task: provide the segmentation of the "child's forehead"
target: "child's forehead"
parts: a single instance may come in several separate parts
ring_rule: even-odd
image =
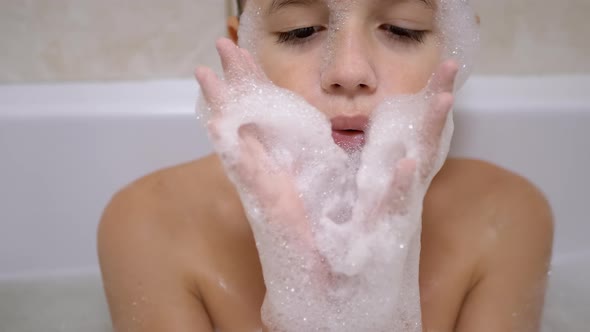
[[[436,4],[436,0],[247,0],[251,2],[257,2],[262,7],[267,7],[270,13],[290,6],[309,6],[307,7],[320,6],[325,7],[330,9],[349,8],[354,4],[363,7],[387,6],[390,5],[404,3],[416,3],[434,9]],[[245,0],[240,1],[242,7],[246,0]]]

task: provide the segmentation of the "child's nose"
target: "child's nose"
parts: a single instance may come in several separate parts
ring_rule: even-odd
[[[377,88],[377,79],[374,68],[374,64],[371,58],[371,52],[367,40],[359,33],[341,31],[331,31],[334,35],[330,37],[325,52],[325,61],[321,73],[321,84],[324,91],[331,94],[345,95],[351,97],[361,94],[369,94],[374,93]]]

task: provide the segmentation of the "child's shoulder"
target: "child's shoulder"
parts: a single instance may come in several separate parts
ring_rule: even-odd
[[[230,237],[244,233],[245,223],[241,221],[243,213],[235,190],[224,174],[219,160],[214,154],[201,159],[162,169],[144,176],[130,183],[115,193],[103,211],[98,230],[98,240],[99,252],[109,247],[118,247],[121,251],[125,248],[135,250],[145,243],[144,253],[161,249],[169,252],[175,248],[180,252],[195,252],[200,245],[204,250],[221,236]]]
[[[525,237],[537,237],[543,241],[550,241],[553,233],[553,225],[551,209],[544,195],[535,185],[525,178],[513,172],[485,161],[469,159],[449,159],[434,180],[425,199],[425,219],[436,223],[441,219],[458,224],[457,226],[478,230],[489,235],[496,234],[492,238],[498,241],[516,241],[512,245],[520,245],[514,235],[519,234]]]
[[[462,312],[457,321],[460,330],[472,331],[481,329],[483,323],[493,326],[495,330],[511,330],[510,326],[519,326],[518,330],[536,330],[532,328],[520,326],[535,321],[535,314],[541,309],[548,266],[551,255],[553,231],[553,222],[550,208],[543,194],[528,180],[510,171],[484,161],[461,159],[449,159],[432,183],[424,203],[421,263],[421,291],[427,300],[423,304],[424,315],[433,328],[445,322],[452,324],[441,311],[441,308],[456,308],[457,315]],[[496,321],[492,323],[487,321],[488,317],[495,317]]]
[[[525,212],[529,210],[538,211],[541,207],[548,213],[549,205],[543,194],[534,184],[524,177],[509,170],[486,161],[471,159],[457,159],[453,158],[448,160],[434,180],[430,190],[439,197],[446,197],[441,201],[445,204],[454,203],[465,208],[471,207],[477,209],[481,208],[485,205],[492,205],[506,213],[517,212]]]
[[[233,187],[225,175],[218,159],[214,154],[200,159],[162,169],[146,175],[125,186],[115,193],[103,212],[101,223],[126,223],[130,227],[159,227],[174,228],[174,222],[179,222],[186,226],[193,224],[201,225],[211,219],[219,219],[219,214],[229,213],[228,206],[237,204],[237,196]],[[124,226],[114,226],[118,228]]]
[[[226,266],[237,266],[233,251],[244,252],[251,248],[243,245],[246,232],[230,223],[239,224],[234,217],[242,211],[234,207],[237,200],[215,157],[207,157],[199,160],[159,170],[134,181],[117,192],[104,210],[98,230],[98,251],[104,286],[114,322],[119,329],[136,328],[137,320],[156,325],[171,321],[202,330],[211,324],[204,305],[212,290],[211,275],[216,276]]]

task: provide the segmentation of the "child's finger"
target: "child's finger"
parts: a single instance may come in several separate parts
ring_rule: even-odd
[[[447,120],[448,115],[452,108],[454,101],[454,96],[450,93],[445,92],[435,95],[433,100],[425,118],[424,129],[423,131],[426,139],[425,143],[429,146],[434,146],[439,140]]]
[[[213,118],[207,122],[207,129],[211,137],[211,138],[214,142],[218,142],[221,138],[218,119]]]
[[[226,72],[230,69],[232,61],[233,50],[238,47],[230,40],[226,38],[219,38],[216,42],[216,48],[219,55],[223,71]]]
[[[247,66],[245,66],[246,59],[245,59],[243,51],[235,44],[230,40],[226,38],[222,38],[217,41],[217,48],[226,79],[230,81],[239,79],[243,79],[248,76],[247,70]]]
[[[251,53],[247,50],[245,49],[241,49],[244,61],[245,61],[247,70],[257,79],[261,81],[265,81],[266,77],[261,68],[257,65],[255,60]]]
[[[421,136],[423,140],[422,145],[427,158],[431,157],[437,150],[439,145],[442,132],[446,124],[447,118],[454,102],[454,98],[452,94],[447,92],[446,92],[435,95],[433,100],[427,113],[424,120],[424,125]]]
[[[392,210],[402,214],[406,214],[404,207],[407,205],[406,200],[410,189],[413,183],[417,164],[415,160],[407,158],[404,158],[399,161],[396,166],[394,175],[390,189],[387,195],[387,204],[389,204]]]
[[[431,91],[436,94],[438,93],[447,92],[452,93],[454,90],[454,85],[458,70],[458,64],[453,60],[447,60],[440,65],[434,75],[433,80],[431,83]]]
[[[306,243],[311,243],[311,236],[304,212],[304,207],[294,184],[292,176],[282,170],[273,169],[274,164],[273,160],[263,143],[264,135],[261,128],[255,124],[247,124],[239,128],[240,144],[240,160],[236,171],[243,184],[253,191],[254,196],[258,198],[261,207],[269,217],[269,221],[283,222],[294,230]],[[286,216],[285,211],[289,212]]]
[[[223,90],[223,83],[211,69],[206,67],[198,67],[195,72],[195,77],[198,82],[202,92],[205,99],[209,105],[215,106],[220,104],[222,100],[221,94]],[[212,107],[213,109],[216,107]]]
[[[240,159],[237,171],[239,176],[246,185],[250,187],[256,187],[261,194],[267,189],[264,184],[265,177],[260,176],[261,172],[267,173],[268,159],[265,149],[260,139],[261,139],[259,129],[255,124],[247,124],[240,127],[238,132],[240,139]]]

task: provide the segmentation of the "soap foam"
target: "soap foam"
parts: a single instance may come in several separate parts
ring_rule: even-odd
[[[262,80],[244,77],[235,89],[228,90],[228,100],[222,105],[214,105],[219,113],[214,120],[202,106],[203,119],[214,122],[217,136],[212,139],[230,179],[235,183],[255,237],[267,290],[261,313],[264,324],[273,331],[421,331],[420,294],[418,285],[422,203],[431,180],[440,169],[447,155],[453,130],[452,115],[448,117],[439,145],[431,147],[424,137],[424,120],[433,100],[434,93],[430,84],[415,95],[393,96],[384,101],[372,114],[366,146],[359,152],[346,152],[332,140],[330,121],[300,96]],[[475,16],[465,0],[440,0],[437,20],[444,55],[442,59],[455,58],[460,67],[458,87],[467,78],[472,66],[472,58],[478,39]],[[267,158],[258,165],[264,178],[273,179],[279,190],[270,198],[261,196],[251,177],[244,177],[241,170],[247,152],[244,148],[245,137],[260,142]],[[248,4],[241,19],[240,44],[256,56],[262,9],[254,2]],[[399,166],[406,159],[419,161],[405,194],[397,198],[397,205],[384,201],[404,172]],[[333,61],[335,54],[330,52],[330,43],[336,40],[341,20],[346,20],[346,10],[355,2],[330,0],[328,4],[335,13],[326,48],[326,61]],[[293,210],[275,211],[286,201],[295,202]]]
[[[472,71],[476,54],[480,41],[479,27],[476,19],[476,15],[468,0],[438,0],[437,23],[441,35],[440,41],[444,51],[443,56],[444,59],[454,59],[459,65],[459,71],[456,83],[457,89],[463,86]]]

